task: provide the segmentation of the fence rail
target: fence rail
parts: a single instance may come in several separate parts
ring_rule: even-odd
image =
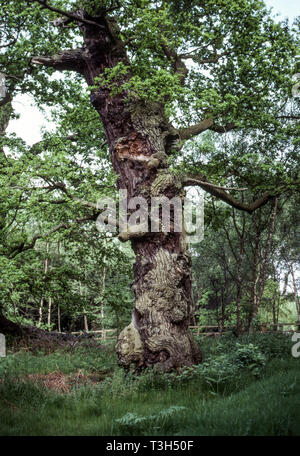
[[[196,333],[197,336],[213,337],[220,336],[229,332],[232,330],[232,327],[224,327],[222,330],[219,326],[209,325],[200,325],[196,326],[189,326],[189,329]],[[95,339],[104,342],[116,339],[117,335],[117,329],[115,328],[113,329],[106,329],[87,331],[83,331],[71,332],[71,334],[76,335],[82,335],[87,334],[96,335]],[[296,322],[292,323],[270,323],[266,322],[260,324],[262,330],[256,332],[267,333],[270,329],[268,328],[276,328],[275,331],[283,333],[284,332],[297,332],[293,329],[287,330],[289,331],[284,330],[284,327],[289,326],[298,327],[299,323]]]
[[[117,334],[113,335],[108,335],[112,333],[117,333],[117,329],[101,329],[103,330],[89,331],[85,331],[71,332],[71,334],[75,335],[94,334],[99,335],[99,337],[95,337],[96,340],[101,340],[102,342],[106,342],[107,340],[111,340],[116,338]]]
[[[232,330],[232,326],[228,327],[224,326],[221,330],[219,326],[212,326],[201,325],[197,326],[188,327],[196,332],[197,336],[220,336],[229,332]],[[293,329],[287,330],[289,331],[284,330],[284,326],[289,326],[298,327],[299,323],[295,322],[291,323],[270,323],[266,322],[260,324],[261,330],[256,332],[265,333],[270,332],[270,328],[274,328],[274,331],[283,333],[286,332],[290,332],[292,333],[297,331]],[[208,330],[206,329],[219,330],[217,331],[213,331],[205,332],[200,330]]]

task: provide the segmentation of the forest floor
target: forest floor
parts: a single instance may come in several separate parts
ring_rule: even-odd
[[[127,374],[118,366],[113,346],[92,346],[86,343],[76,347],[63,349],[27,347],[9,350],[6,358],[0,358],[0,435],[14,436],[111,435],[177,435],[181,436],[228,435],[300,435],[300,360],[292,357],[290,336],[275,334],[258,334],[237,339],[232,336],[224,336],[216,340],[199,340],[204,354],[204,362],[198,367],[171,374],[164,374],[150,370],[137,377],[131,373]]]

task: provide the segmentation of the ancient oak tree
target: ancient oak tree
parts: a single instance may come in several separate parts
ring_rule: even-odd
[[[290,95],[293,57],[296,50],[292,35],[286,24],[274,24],[262,2],[257,0],[171,1],[134,0],[106,1],[56,1],[31,0],[23,3],[33,11],[41,11],[58,31],[57,36],[67,33],[74,38],[74,49],[58,49],[54,52],[32,56],[30,65],[41,72],[51,70],[75,72],[85,80],[91,91],[90,101],[99,114],[108,143],[113,169],[118,176],[117,183],[119,189],[127,190],[128,198],[143,196],[150,205],[151,197],[184,198],[186,186],[196,185],[235,208],[251,213],[275,197],[282,189],[266,189],[249,201],[240,201],[233,189],[209,180],[209,176],[195,173],[173,173],[172,157],[179,157],[187,141],[209,131],[216,135],[244,130],[270,131],[283,126],[278,123],[278,116],[284,108],[283,103]],[[119,232],[121,241],[130,241],[136,256],[133,289],[135,298],[132,322],[120,333],[117,348],[120,363],[126,367],[133,363],[140,367],[156,365],[164,370],[201,362],[201,352],[188,329],[192,311],[191,276],[191,261],[184,232],[173,232],[171,223],[171,232]]]

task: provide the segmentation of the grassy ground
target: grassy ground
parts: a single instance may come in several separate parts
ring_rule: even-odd
[[[293,358],[290,353],[290,339],[279,336],[258,335],[238,340],[223,336],[219,341],[207,340],[202,343],[205,359],[204,364],[198,368],[171,375],[149,372],[137,378],[130,374],[126,375],[117,366],[113,348],[82,347],[49,353],[22,350],[0,359],[0,435],[209,435],[300,435],[300,360]]]

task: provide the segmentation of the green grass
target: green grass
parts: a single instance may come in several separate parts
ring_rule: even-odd
[[[28,374],[41,373],[46,374],[55,371],[60,371],[66,374],[75,372],[79,369],[85,372],[99,372],[115,368],[116,364],[116,356],[111,346],[105,349],[99,347],[83,347],[85,346],[74,349],[64,350],[56,350],[49,354],[42,351],[36,351],[32,352],[24,350],[21,350],[15,353],[10,353],[6,358],[0,359],[0,379],[5,374],[12,376],[20,376]]]
[[[0,415],[0,435],[178,435],[300,435],[300,360],[292,358],[289,353],[284,354],[280,353],[277,358],[270,359],[257,376],[248,367],[238,370],[234,377],[235,381],[226,374],[221,389],[202,375],[189,379],[184,376],[173,382],[165,375],[150,373],[135,379],[117,367],[115,355],[112,348],[98,349],[85,347],[70,351],[57,351],[50,354],[22,352],[11,354],[5,359],[0,359]],[[102,372],[104,380],[90,385],[74,384],[70,392],[65,394],[47,389],[41,384],[35,384],[27,378],[31,374],[48,374],[55,371],[73,376],[79,369],[87,375]],[[235,345],[235,340],[225,339],[218,342],[208,341],[204,343],[206,359],[214,359],[217,352],[222,350],[231,356]],[[261,351],[270,352],[266,338],[264,344],[260,339]]]

